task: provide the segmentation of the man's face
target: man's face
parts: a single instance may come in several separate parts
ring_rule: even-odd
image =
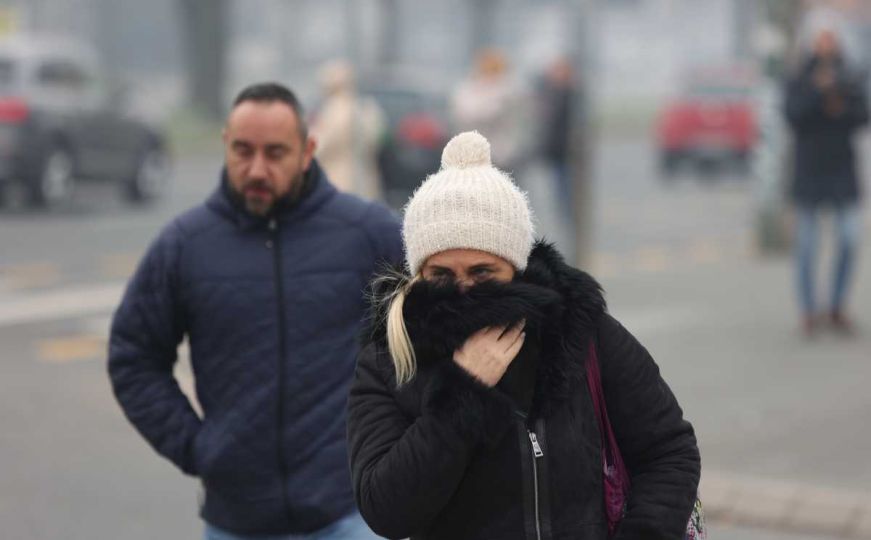
[[[247,211],[255,215],[264,216],[270,212],[278,199],[290,193],[295,194],[301,187],[303,175],[310,165],[315,146],[311,138],[303,139],[299,127],[299,120],[291,107],[280,101],[259,102],[255,101],[245,101],[236,106],[230,114],[223,135],[226,166],[231,187],[242,196]]]
[[[815,52],[817,56],[828,59],[837,55],[840,49],[837,36],[834,31],[828,30],[823,30],[817,34],[814,44]]]

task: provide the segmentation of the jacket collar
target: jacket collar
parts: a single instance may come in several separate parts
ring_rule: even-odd
[[[526,270],[509,283],[483,283],[462,293],[454,285],[439,285],[421,281],[414,284],[407,295],[403,309],[406,326],[417,356],[420,369],[452,360],[452,353],[475,331],[488,326],[513,324],[525,318],[527,339],[531,338],[539,356],[533,414],[546,414],[553,404],[567,397],[583,378],[588,341],[594,335],[597,320],[606,308],[600,285],[586,273],[568,266],[552,245],[538,241],[531,253]],[[368,338],[386,347],[385,317],[391,292],[407,283],[409,276],[393,272],[373,281],[372,306]]]
[[[303,218],[316,210],[338,193],[335,187],[331,184],[317,161],[313,159],[309,168],[303,175],[303,185],[299,198],[293,201],[286,197],[279,199],[271,213],[266,216],[257,216],[246,211],[240,198],[230,187],[227,175],[226,168],[222,168],[219,186],[215,189],[206,202],[207,207],[233,222],[241,229],[248,230],[265,227],[268,221],[274,217],[278,219],[280,223],[295,221]]]

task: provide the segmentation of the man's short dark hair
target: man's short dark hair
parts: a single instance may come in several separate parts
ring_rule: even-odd
[[[286,87],[278,83],[272,82],[253,84],[243,89],[236,97],[233,103],[233,109],[244,102],[249,101],[265,103],[274,102],[286,103],[296,114],[301,136],[305,140],[308,134],[308,127],[305,118],[304,110],[300,102],[294,93]]]

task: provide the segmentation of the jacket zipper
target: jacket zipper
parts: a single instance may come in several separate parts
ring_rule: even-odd
[[[537,540],[541,540],[541,529],[539,493],[538,470],[537,460],[545,455],[544,454],[536,436],[535,432],[528,428],[527,429],[528,436],[531,443],[532,455],[533,484],[534,494],[534,503],[535,525],[536,536]]]
[[[283,505],[288,523],[293,524],[287,489],[288,466],[286,461],[283,442],[284,414],[284,391],[286,352],[286,314],[283,293],[283,278],[279,237],[279,231],[276,218],[271,218],[268,224],[270,232],[270,243],[266,244],[273,250],[273,256],[278,312],[278,332],[279,344],[278,367],[278,391],[277,398],[276,433],[277,439],[276,443],[277,459],[281,476],[282,496]]]
[[[539,492],[538,467],[537,460],[543,457],[544,453],[537,436],[533,429],[530,428],[528,422],[528,416],[523,412],[519,410],[515,410],[515,414],[520,418],[521,423],[526,431],[529,442],[530,442],[533,479],[533,498],[534,520],[536,540],[542,540],[541,529],[540,501]]]

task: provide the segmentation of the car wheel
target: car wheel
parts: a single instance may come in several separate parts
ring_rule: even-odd
[[[138,203],[149,202],[160,198],[167,192],[171,167],[169,157],[164,149],[154,146],[146,150],[140,158],[135,171],[125,187],[128,200]]]
[[[749,152],[742,152],[735,155],[732,162],[734,171],[742,177],[749,177],[751,170],[751,157]]]
[[[673,179],[677,174],[681,165],[682,156],[679,152],[673,151],[663,151],[660,156],[660,169],[661,177],[668,180]]]
[[[73,195],[75,184],[73,175],[74,169],[73,157],[68,150],[60,146],[55,146],[47,154],[38,177],[30,185],[30,201],[32,205],[46,207],[57,207],[69,202]]]

